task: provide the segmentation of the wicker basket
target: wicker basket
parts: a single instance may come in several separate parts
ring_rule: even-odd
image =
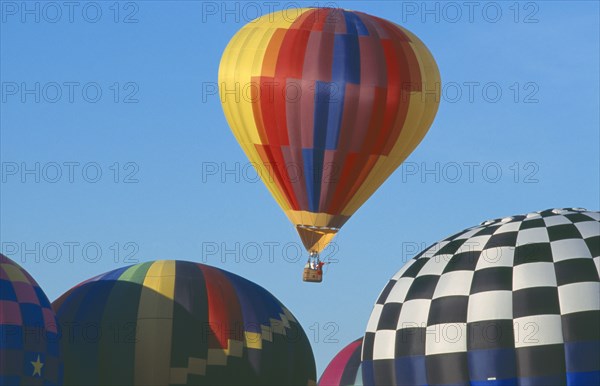
[[[309,268],[304,268],[303,273],[303,281],[308,282],[315,282],[317,283],[322,282],[322,270],[316,270]]]

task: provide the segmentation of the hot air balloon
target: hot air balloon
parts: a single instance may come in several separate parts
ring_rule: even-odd
[[[7,257],[0,253],[0,385],[62,385],[62,363],[59,349],[58,326],[55,315],[46,296],[38,284],[23,268]]]
[[[574,208],[548,210],[492,220],[467,229],[433,245],[408,262],[386,285],[374,306],[363,342],[363,379],[365,384],[382,385],[600,385],[600,213]]]
[[[418,145],[432,124],[440,99],[440,78],[437,66],[431,54],[422,42],[409,31],[389,21],[360,12],[326,8],[286,9],[263,16],[247,24],[231,39],[222,56],[219,71],[219,88],[223,110],[229,125],[240,145],[272,195],[295,227],[310,256],[317,257],[344,224]]]
[[[210,266],[184,261],[163,260],[143,263],[114,270],[81,283],[52,303],[63,331],[61,343],[65,360],[65,384],[77,385],[315,385],[316,371],[311,346],[301,326],[288,309],[265,289],[239,276]]]
[[[331,360],[321,377],[318,383],[319,386],[348,386],[363,385],[362,378],[361,360],[362,342],[362,336],[345,347]]]

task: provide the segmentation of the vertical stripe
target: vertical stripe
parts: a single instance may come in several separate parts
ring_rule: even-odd
[[[344,34],[348,33],[344,15],[344,9],[333,9],[330,14],[329,17],[330,22],[333,26],[333,31],[337,34]]]
[[[313,10],[314,14],[313,18],[314,17],[316,18],[315,22],[313,26],[313,31],[324,31],[325,27],[327,23],[332,9],[330,8],[317,8]]]
[[[320,385],[328,386],[347,385],[353,385],[356,377],[356,373],[360,364],[360,357],[362,341],[362,338],[351,343],[342,349],[332,360],[328,365],[319,381]]]
[[[318,80],[326,82],[330,82],[332,78],[333,57],[334,39],[335,35],[331,33],[318,31],[312,31],[308,39],[306,53],[304,59],[302,78],[306,80]]]
[[[298,202],[293,193],[293,188],[290,180],[287,176],[287,166],[280,147],[274,146],[268,146],[256,145],[257,153],[260,154],[263,163],[267,166],[268,178],[272,178],[278,186],[280,191],[290,204],[293,209],[299,209]]]
[[[94,326],[98,327],[96,321],[100,320],[103,309],[106,303],[107,298],[113,286],[113,282],[94,282],[79,286],[66,300],[57,311],[58,320],[61,325],[72,326],[73,321],[78,321],[84,324],[89,323]],[[99,379],[100,375],[99,370],[101,366],[98,355],[99,353],[95,344],[84,338],[80,338],[75,341],[78,343],[77,350],[65,350],[64,354],[65,372],[67,376],[64,383],[71,384],[76,383],[76,379]],[[85,332],[91,336],[101,328],[92,328]],[[61,347],[69,347],[63,342]],[[82,337],[82,335],[77,335],[77,337]]]
[[[328,107],[327,121],[326,140],[325,148],[331,150],[336,150],[338,146],[338,142],[340,133],[343,114],[343,105],[344,107],[346,84],[339,82],[330,83],[330,90],[329,88],[330,95]]]
[[[347,28],[349,34],[355,34],[363,36],[370,34],[366,27],[356,13],[352,12],[344,11],[344,15]]]
[[[270,140],[266,129],[267,125],[274,120],[274,114],[272,110],[272,103],[267,103],[274,100],[274,85],[272,78],[264,77],[253,77],[251,81],[251,87],[255,87],[258,88],[259,92],[258,96],[252,100],[252,112],[260,144],[269,144]]]
[[[309,206],[309,210],[313,212],[319,212],[319,204],[321,184],[321,177],[323,165],[324,151],[318,148],[313,149],[303,149],[304,169],[304,173],[306,181],[307,193]]]
[[[272,77],[252,77],[252,84],[258,84],[261,93],[259,98],[252,104],[254,121],[260,139],[259,143],[265,145],[274,144],[274,145],[278,144],[278,137],[272,129],[268,129],[275,127],[276,123],[274,101],[278,92],[282,91],[276,87],[276,83]]]
[[[357,152],[360,148],[360,140],[355,139],[360,135],[356,135],[360,130],[359,122],[362,120],[357,116],[365,110],[363,109],[359,109],[360,104],[360,85],[346,84],[344,103],[340,135],[338,143],[338,150],[343,153],[350,152]]]
[[[365,138],[362,144],[360,152],[364,154],[377,155],[381,154],[375,146],[376,143],[379,137],[383,137],[387,141],[391,140],[389,137],[382,136],[381,129],[383,122],[383,116],[385,111],[386,90],[378,87],[376,87],[369,91],[373,96],[373,101],[367,126]],[[367,86],[365,86],[365,92]]]
[[[373,37],[369,36],[370,37],[359,37],[360,59],[360,73],[361,85],[370,86],[386,87],[388,85],[387,80],[387,70],[384,52],[382,42],[377,36]]]
[[[346,166],[346,162],[348,154],[359,151],[361,138],[359,132],[360,126],[359,112],[365,109],[359,109],[360,104],[359,99],[359,91],[361,86],[347,83],[344,94],[344,103],[337,148],[335,151],[326,151],[326,157],[325,166],[328,170],[324,172],[323,189],[321,193],[321,201],[320,208],[327,213],[332,213],[332,201],[336,192],[340,192],[346,182],[342,177]]]
[[[345,169],[342,174],[342,183],[344,180],[350,182],[350,187],[340,191],[340,193],[337,197],[335,196],[332,202],[334,213],[338,213],[342,211],[360,188],[365,182],[369,174],[381,159],[381,157],[374,155],[370,155],[356,154],[354,158],[354,162],[347,165],[344,165]],[[353,174],[353,169],[357,169],[361,172],[357,175]]]
[[[220,270],[209,266],[200,266],[203,273],[206,285],[208,308],[209,324],[213,334],[209,339],[209,349],[218,349],[227,350],[229,346],[229,340],[243,341],[242,326],[241,327],[242,319],[239,302],[232,284]]]
[[[343,152],[339,150],[325,150],[324,157],[320,196],[319,203],[319,207],[321,210],[326,212],[328,209],[330,200],[334,191],[340,180],[344,156]]]
[[[100,321],[103,337],[97,341],[100,361],[98,361],[99,375],[97,382],[101,384],[134,384],[134,362],[136,347],[135,339],[137,327],[135,322],[137,318],[138,308],[131,305],[138,305],[143,288],[140,282],[122,280],[123,275],[131,271],[145,272],[151,264],[146,263],[129,267],[125,271],[117,270],[121,275],[112,275],[112,279],[103,279],[102,283],[109,283],[113,285],[108,294],[107,300],[102,310],[102,316],[98,319],[94,319],[89,321]]]
[[[356,22],[361,23],[364,29],[364,33],[362,32],[358,32],[360,36],[368,36],[375,37],[379,39],[385,38],[380,35],[376,26],[378,22],[375,18],[360,12],[354,11],[353,15],[359,20]],[[358,28],[359,31],[363,28]]]
[[[275,86],[276,96],[274,100],[274,108],[276,125],[274,135],[279,137],[278,145],[289,145],[289,131],[287,127],[286,116],[286,101],[289,97],[294,98],[293,94],[298,91],[292,88],[288,88],[287,79],[289,78],[298,80],[302,78],[304,58],[308,41],[311,31],[290,29],[285,35],[279,51],[275,75]],[[288,96],[288,89],[292,95]],[[266,131],[269,131],[269,126]]]
[[[343,371],[341,379],[341,384],[346,385],[356,385],[357,375],[359,371],[361,362],[360,356],[361,352],[361,347],[362,339],[358,340],[360,341],[354,343],[353,347],[353,351],[348,359]]]
[[[294,147],[301,147],[302,138],[301,125],[302,116],[301,115],[301,103],[304,96],[304,91],[310,83],[304,80],[294,79],[288,78],[286,81],[286,93],[285,103],[286,115],[285,117],[288,130],[289,146]]]
[[[170,363],[171,368],[187,368],[190,358],[207,360],[208,347],[206,333],[208,317],[208,303],[206,287],[203,273],[198,265],[190,262],[176,261],[177,277],[175,283],[175,301],[173,312],[173,322],[172,343]]]
[[[129,267],[126,271],[125,270],[117,280],[132,282],[132,283],[143,284],[144,279],[148,270],[152,266],[153,262],[146,262],[142,263]]]
[[[332,87],[336,87],[337,85],[333,86],[329,83],[318,81],[315,84],[314,115],[313,142],[311,147],[318,149],[325,149],[325,143],[327,136],[328,124],[329,118],[328,118],[331,93]]]
[[[367,26],[368,30],[370,27],[376,31],[378,36],[382,39],[390,39],[389,31],[383,28],[383,23],[387,22],[386,20],[375,16],[369,15],[365,13],[356,11],[356,13]]]
[[[170,378],[170,362],[171,348],[173,304],[175,284],[175,261],[156,261],[149,268],[144,280],[138,308],[135,359],[135,384],[152,385],[162,385],[169,384]],[[147,363],[154,363],[156,366],[149,367]]]
[[[333,81],[348,82],[356,84],[360,83],[360,52],[357,35],[342,35],[336,34],[334,40],[334,48],[332,74]]]
[[[315,115],[315,100],[317,96],[316,90],[317,86],[317,81],[308,81],[309,83],[307,88],[303,89],[303,93],[301,103],[301,114],[300,112],[301,120],[301,148],[309,148],[313,146],[314,136],[314,127],[315,123],[314,119]]]
[[[411,83],[409,72],[409,65],[403,58],[402,50],[398,43],[391,40],[385,40],[383,44],[385,58],[385,62],[387,69],[387,83],[386,109],[383,116],[382,135],[379,139],[377,146],[383,154],[387,155],[399,136],[407,116],[409,103],[408,95],[406,92],[406,85]]]
[[[175,261],[169,260],[160,260],[154,262],[149,268],[144,279],[143,286],[156,292],[166,298],[172,300],[174,299],[174,288],[176,269]],[[154,311],[158,312],[161,316],[166,316],[170,317],[173,313],[156,309],[151,312],[154,316]],[[144,309],[142,306],[139,313],[143,314]]]
[[[296,18],[289,28],[292,29],[297,29],[310,31],[310,30],[314,29],[315,24],[319,22],[319,8],[311,8],[307,10],[297,9],[290,9],[286,12],[302,12],[299,17]]]
[[[275,76],[276,67],[282,44],[287,30],[283,29],[276,29],[273,33],[268,42],[268,44],[264,52],[263,60],[260,75],[262,77],[266,77],[271,78]]]
[[[374,91],[371,87],[348,85],[348,87],[357,100],[355,111],[356,115],[351,125],[344,127],[344,136],[349,137],[348,150],[353,152],[356,156],[350,159],[360,162],[340,163],[340,177],[338,183],[330,188],[335,189],[333,196],[334,205],[331,200],[329,202],[337,208],[343,208],[343,204],[349,200],[352,186],[356,183],[362,169],[369,165],[365,163],[368,152],[365,148],[365,144],[368,144],[369,137],[370,121],[372,120],[373,110],[377,101],[373,95]],[[333,206],[327,206],[327,210],[333,210]]]
[[[296,207],[299,208],[308,208],[308,199],[306,187],[306,182],[304,177],[304,173],[302,148],[299,146],[297,147],[285,147],[281,149],[286,166],[286,177],[292,187],[294,196],[297,202]]]

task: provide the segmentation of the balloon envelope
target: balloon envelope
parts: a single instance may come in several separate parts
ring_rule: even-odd
[[[319,386],[347,386],[362,385],[361,353],[362,349],[362,338],[359,338],[345,347],[331,360],[321,377],[318,383]]]
[[[600,384],[600,213],[571,208],[548,210],[488,221],[458,233],[433,245],[407,263],[387,284],[376,303],[369,321],[363,344],[363,378],[366,384],[383,385],[595,385]]]
[[[190,262],[166,260],[144,263],[115,270],[93,278],[73,288],[53,303],[63,330],[62,346],[65,356],[65,383],[75,385],[180,385],[191,384],[214,385],[244,384],[253,385],[300,385],[315,384],[315,365],[312,350],[304,331],[291,313],[272,295],[263,288],[241,277],[213,267]]]
[[[59,350],[57,321],[55,315],[45,294],[37,283],[23,268],[7,257],[0,253],[0,385],[62,385],[62,364]]]
[[[219,70],[219,88],[225,116],[237,140],[269,190],[297,230],[307,250],[318,253],[330,242],[340,228],[417,146],[428,130],[437,111],[440,93],[440,79],[437,65],[425,45],[411,32],[386,20],[359,12],[327,8],[288,9],[263,16],[247,24],[231,40],[223,54]]]

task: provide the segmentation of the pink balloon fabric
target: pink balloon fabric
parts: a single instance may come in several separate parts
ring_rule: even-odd
[[[362,385],[361,357],[362,343],[363,338],[361,337],[348,345],[339,352],[331,361],[322,375],[318,383],[319,386],[345,386]]]

